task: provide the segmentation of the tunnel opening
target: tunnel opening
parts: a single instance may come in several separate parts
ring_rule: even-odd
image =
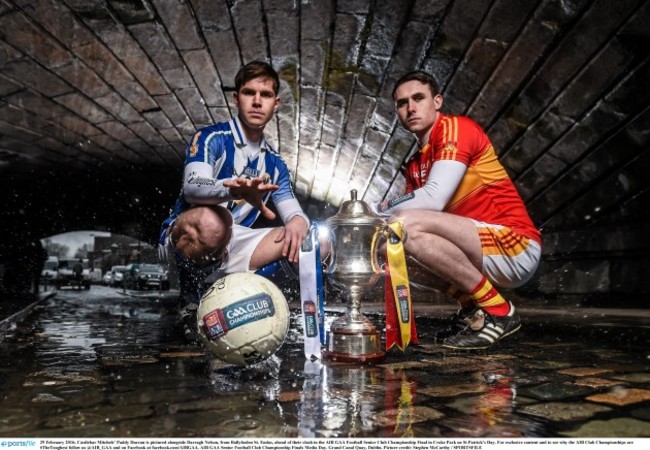
[[[129,268],[133,265],[158,264],[157,249],[149,243],[131,236],[98,230],[76,230],[36,238],[15,240],[9,245],[3,246],[0,263],[0,313],[2,317],[7,317],[33,302],[45,293],[59,289],[78,286],[74,283],[74,270],[77,262],[81,265],[78,287],[89,290],[94,284],[107,284],[105,276],[115,267]],[[166,265],[161,265],[162,270],[167,271]]]

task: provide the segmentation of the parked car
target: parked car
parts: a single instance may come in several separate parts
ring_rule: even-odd
[[[161,264],[130,264],[128,270],[124,272],[126,288],[139,290],[144,289],[156,289],[169,290],[170,287],[167,273]]]
[[[88,259],[81,259],[82,270],[80,283],[75,279],[74,270],[75,265],[81,260],[77,259],[60,259],[59,261],[57,279],[53,282],[58,289],[65,286],[78,287],[82,287],[87,290],[90,289],[90,284],[91,286],[89,263]]]
[[[106,272],[103,279],[105,284],[110,286],[117,287],[121,287],[123,282],[124,272],[128,271],[128,267],[124,265],[116,265],[112,266],[110,270]]]
[[[111,272],[112,271],[108,270],[103,274],[102,279],[102,283],[107,286],[111,284],[112,279]]]
[[[102,274],[101,269],[97,268],[95,268],[89,270],[89,274],[90,282],[93,284],[97,284],[101,283],[102,279]]]
[[[54,256],[49,256],[45,263],[41,272],[41,283],[48,284],[54,284],[56,279],[58,278],[58,271],[59,261],[58,257]]]

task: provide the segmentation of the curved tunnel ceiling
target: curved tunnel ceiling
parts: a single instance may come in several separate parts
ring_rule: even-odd
[[[259,58],[271,62],[281,75],[284,107],[267,129],[293,173],[296,190],[308,212],[316,218],[330,216],[353,188],[368,202],[400,193],[404,182],[397,169],[414,148],[414,139],[398,126],[389,96],[396,78],[417,67],[431,72],[443,88],[446,113],[469,115],[486,128],[501,159],[527,203],[534,221],[556,240],[550,244],[572,248],[556,231],[619,228],[624,236],[647,221],[650,125],[650,2],[637,0],[403,0],[0,0],[0,169],[5,228],[34,229],[38,237],[75,229],[106,229],[155,241],[159,224],[178,192],[185,145],[196,129],[233,114],[232,91],[234,74],[244,62]],[[629,251],[624,242],[612,251]]]

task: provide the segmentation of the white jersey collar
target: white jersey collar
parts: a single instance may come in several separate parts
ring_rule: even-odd
[[[238,116],[235,116],[229,123],[235,142],[238,148],[241,148],[250,145],[257,147],[256,143],[251,143],[246,137],[242,130],[242,126]],[[264,134],[262,134],[259,144],[260,151],[266,151],[270,149],[266,141]]]

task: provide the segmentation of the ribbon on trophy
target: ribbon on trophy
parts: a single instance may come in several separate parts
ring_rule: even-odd
[[[300,290],[301,306],[303,323],[304,351],[306,359],[321,359],[321,346],[324,342],[324,293],[322,267],[320,253],[320,244],[318,236],[318,225],[313,222],[300,249],[299,262]]]
[[[412,307],[411,293],[403,244],[405,233],[400,220],[387,224],[387,258],[385,284],[386,334],[386,351],[396,345],[403,351],[409,343],[418,343],[417,334]]]
[[[394,421],[386,421],[385,434],[394,437],[410,438],[414,437],[412,426],[416,419],[414,401],[416,397],[417,385],[415,381],[410,381],[402,368],[396,371],[392,369],[387,369],[384,373],[385,385],[386,387],[384,397],[384,411],[390,412],[390,417]]]

